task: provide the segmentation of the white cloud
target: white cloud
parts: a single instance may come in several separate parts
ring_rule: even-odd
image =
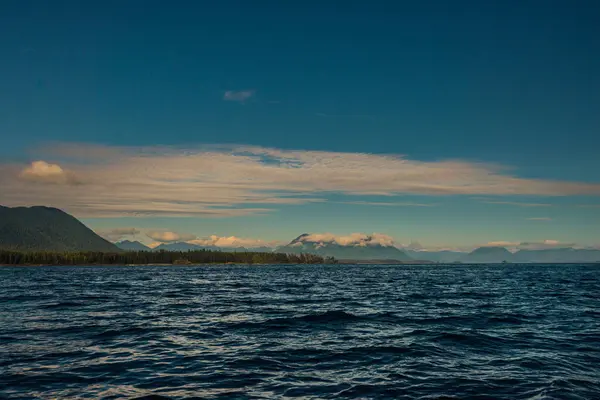
[[[210,237],[191,240],[188,242],[202,246],[212,246],[228,248],[243,247],[247,248],[262,247],[274,247],[280,243],[276,241],[265,241],[260,239],[242,238],[231,236],[225,236],[221,237],[216,235],[211,235]]]
[[[0,204],[11,206],[44,204],[63,209],[79,217],[174,216],[230,217],[270,213],[276,204],[300,204],[323,201],[322,197],[332,193],[350,196],[374,195],[395,196],[411,194],[432,196],[449,195],[542,195],[547,196],[600,195],[600,184],[520,178],[510,174],[505,167],[461,161],[416,161],[397,155],[285,150],[242,146],[211,146],[193,149],[158,147],[116,147],[75,144],[60,144],[35,150],[43,158],[61,159],[60,164],[37,164],[26,167],[16,164],[0,164]],[[78,180],[86,185],[39,185],[37,179],[64,182],[70,171],[77,171]],[[392,206],[432,206],[427,203],[364,202],[359,198],[353,204]]]
[[[394,239],[390,236],[378,233],[369,234],[363,233],[353,233],[346,236],[329,233],[318,233],[305,236],[300,239],[301,242],[316,243],[335,243],[344,246],[366,246],[371,245],[394,246],[395,244]]]
[[[223,100],[229,101],[244,102],[250,98],[255,94],[254,90],[245,90],[237,91],[227,90],[229,91],[225,91],[223,96]]]
[[[193,240],[197,238],[197,236],[192,234],[180,233],[168,231],[147,231],[145,235],[157,242],[166,243],[189,241]]]
[[[78,183],[73,173],[64,169],[58,165],[45,162],[45,161],[40,160],[33,162],[27,167],[22,170],[19,175],[20,179],[44,183],[65,184],[73,184]]]

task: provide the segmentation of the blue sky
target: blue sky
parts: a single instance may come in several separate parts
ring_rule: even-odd
[[[73,213],[95,229],[105,231],[120,227],[139,227],[139,238],[149,242],[144,229],[286,241],[304,232],[382,232],[404,243],[412,239],[431,246],[468,246],[495,241],[557,241],[587,245],[600,245],[600,156],[600,26],[600,5],[592,1],[424,1],[418,2],[362,1],[295,1],[143,2],[9,1],[2,4],[0,14],[0,155],[5,191],[0,192],[0,205],[48,203]],[[286,185],[287,171],[269,169],[284,159],[300,168]],[[118,185],[140,188],[146,183],[160,198],[139,188],[139,199]],[[236,167],[245,162],[262,177],[256,180]],[[383,155],[409,160],[407,165],[387,160]],[[232,154],[260,160],[260,166],[244,158],[227,159]],[[416,189],[415,176],[428,188]],[[208,206],[212,211],[227,208],[227,213],[203,212]],[[330,158],[338,160],[333,170],[327,165]],[[356,154],[371,156],[356,162]]]

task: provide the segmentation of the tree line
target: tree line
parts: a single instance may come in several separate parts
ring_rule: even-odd
[[[227,263],[244,264],[325,264],[336,263],[336,259],[329,257],[323,257],[311,254],[292,254],[260,252],[227,252],[204,250],[182,252],[172,251],[134,251],[112,252],[82,252],[22,251],[0,250],[0,264],[9,265],[116,265],[139,264],[207,264],[214,263],[223,264]]]

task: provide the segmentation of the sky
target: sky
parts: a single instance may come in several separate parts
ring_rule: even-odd
[[[392,237],[398,245],[417,242],[428,248],[465,248],[488,243],[552,243],[600,246],[600,228],[600,3],[593,1],[319,1],[86,1],[6,1],[0,7],[0,205],[44,205],[62,208],[110,239],[136,239],[148,244],[184,239],[251,245],[286,242],[303,233],[377,233]]]

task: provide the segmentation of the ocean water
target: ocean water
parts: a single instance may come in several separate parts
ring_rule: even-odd
[[[579,265],[413,266],[341,266],[4,267],[0,269],[0,399],[99,399],[136,398],[153,395],[162,398],[232,399],[323,398],[470,399],[600,399],[600,267]]]

